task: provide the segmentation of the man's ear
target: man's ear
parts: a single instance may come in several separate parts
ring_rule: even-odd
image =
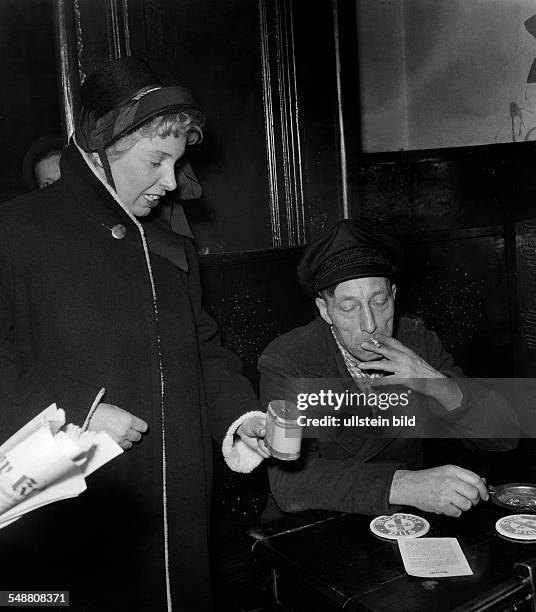
[[[392,296],[393,294],[393,299],[396,299],[396,294],[397,288],[396,284],[393,283],[391,286]]]
[[[332,321],[328,313],[326,300],[320,296],[315,299],[315,303],[323,320],[330,325],[332,325]]]

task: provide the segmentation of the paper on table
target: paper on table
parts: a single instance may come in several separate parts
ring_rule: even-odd
[[[456,538],[421,538],[417,539],[406,539],[398,541],[399,547],[406,572],[410,575],[421,577],[440,577],[473,575],[473,573],[461,548]]]

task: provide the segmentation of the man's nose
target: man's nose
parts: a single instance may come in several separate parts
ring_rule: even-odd
[[[364,307],[361,312],[360,323],[360,327],[361,331],[366,332],[372,334],[376,329],[376,324],[375,320],[374,315],[370,307]]]
[[[164,173],[160,181],[160,183],[166,191],[172,191],[176,189],[177,185],[175,174],[175,167],[173,166],[170,168],[164,168]]]

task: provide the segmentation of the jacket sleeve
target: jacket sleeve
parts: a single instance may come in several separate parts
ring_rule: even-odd
[[[449,413],[433,410],[438,417],[430,421],[432,425],[443,436],[460,438],[466,445],[490,451],[512,450],[517,447],[519,428],[518,419],[511,405],[503,395],[483,384],[464,376],[462,370],[454,365],[452,356],[447,352],[438,336],[421,325],[424,335],[425,351],[423,357],[432,367],[456,381],[462,393],[462,401],[459,407]]]
[[[185,238],[188,262],[190,267],[190,289],[196,322],[200,357],[205,387],[206,396],[209,413],[211,433],[215,440],[222,442],[230,425],[244,413],[261,409],[258,400],[249,381],[242,374],[242,365],[240,359],[230,351],[222,347],[216,323],[203,309],[198,257],[192,241]]]
[[[335,460],[318,457],[316,440],[304,440],[301,457],[297,461],[288,463],[272,461],[268,463],[268,474],[272,493],[280,509],[287,512],[296,512],[308,509],[321,509],[366,514],[389,513],[396,507],[389,505],[389,498],[392,480],[396,470],[406,468],[403,463],[362,462],[357,459]]]
[[[318,439],[303,439],[301,457],[297,461],[285,462],[272,460],[267,464],[271,490],[277,504],[283,511],[296,512],[308,509],[321,509],[368,514],[392,511],[394,507],[389,505],[389,498],[392,479],[396,470],[406,467],[404,462],[364,462],[359,459],[325,459],[320,456]],[[264,408],[273,399],[284,399],[296,403],[296,387],[294,381],[300,378],[300,373],[296,371],[291,357],[271,346],[264,353],[259,360],[258,367],[261,374],[261,402]]]
[[[2,432],[2,440],[16,431],[50,404],[55,403],[66,412],[66,421],[82,426],[94,403],[100,399],[102,391],[99,386],[65,377],[54,367],[43,362],[29,363],[25,362],[17,342],[18,331],[22,321],[17,321],[15,302],[15,282],[12,258],[7,237],[4,229],[0,227],[0,397]]]

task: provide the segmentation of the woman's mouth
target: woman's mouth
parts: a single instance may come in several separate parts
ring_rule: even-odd
[[[158,204],[161,196],[156,194],[143,194],[143,196],[150,205],[155,206]]]

